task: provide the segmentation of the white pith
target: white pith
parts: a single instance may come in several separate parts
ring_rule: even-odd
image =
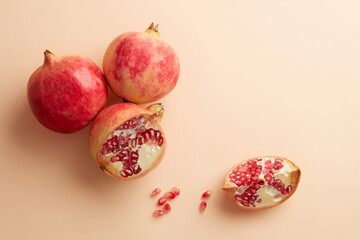
[[[127,177],[129,179],[134,177],[147,171],[153,167],[157,162],[160,158],[164,151],[165,143],[160,146],[158,146],[157,142],[151,141],[141,145],[137,145],[135,148],[131,147],[130,149],[137,152],[139,156],[137,163],[142,170],[137,174]],[[131,129],[117,129],[109,136],[105,142],[115,136],[128,136],[132,139],[136,138],[137,130],[141,129],[141,128],[145,130],[151,128],[161,131],[160,127],[158,123],[155,119],[140,117],[141,124],[135,128]],[[105,169],[114,175],[121,178],[120,172],[123,168],[123,163],[120,161],[112,162],[110,157],[116,156],[119,152],[111,153],[102,156],[104,162],[106,162]],[[162,132],[161,135],[163,137]]]
[[[271,206],[287,197],[287,196],[280,193],[275,187],[268,185],[267,181],[264,178],[265,174],[261,172],[259,176],[259,180],[263,180],[265,183],[256,193],[259,197],[257,198],[262,200],[259,202],[255,201],[254,206],[250,205],[249,208],[260,208],[267,207]],[[280,176],[282,181],[286,187],[291,184],[294,189],[294,183],[291,183],[292,175],[297,169],[286,161],[282,161],[283,167],[279,170],[274,171],[274,175],[273,176],[275,180]],[[251,186],[242,186],[238,187],[235,183],[231,183],[236,186],[236,190],[233,195],[234,199],[236,194],[241,195]],[[270,160],[272,164],[275,162],[276,157],[265,157],[263,158],[257,158],[262,160],[256,163],[262,166],[263,171],[265,166],[265,161]]]

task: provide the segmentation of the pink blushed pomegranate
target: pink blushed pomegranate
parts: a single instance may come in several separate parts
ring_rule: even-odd
[[[162,104],[155,104],[151,105],[146,109],[132,103],[120,103],[106,108],[98,114],[90,128],[89,140],[90,152],[103,171],[113,178],[124,180],[131,180],[145,175],[159,164],[165,153],[166,146],[166,142],[163,131],[160,125],[160,121],[163,115],[164,110]]]
[[[131,102],[138,103],[147,103],[155,101],[167,95],[175,86],[178,80],[180,71],[179,60],[176,53],[172,47],[161,39],[158,29],[158,25],[154,26],[153,22],[145,32],[127,32],[122,34],[110,43],[103,58],[103,70],[108,83],[112,90],[121,97]]]
[[[285,158],[273,156],[266,156],[262,157],[258,157],[246,160],[241,162],[232,168],[225,178],[225,183],[222,190],[228,191],[229,195],[240,208],[251,210],[257,210],[270,208],[278,205],[288,199],[295,191],[299,182],[301,173],[299,168],[291,161]]]
[[[79,56],[72,56],[58,57],[47,50],[44,53],[45,57],[44,64],[35,71],[31,76],[28,82],[27,89],[27,96],[32,112],[40,123],[47,128],[56,132],[63,133],[72,133],[87,126],[100,110],[105,106],[107,98],[107,90],[105,81],[102,73],[98,66],[87,58]]]

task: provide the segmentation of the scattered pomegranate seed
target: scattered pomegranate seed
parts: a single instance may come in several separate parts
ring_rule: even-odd
[[[177,196],[173,193],[171,192],[166,192],[164,195],[165,198],[168,199],[173,199]]]
[[[159,217],[165,214],[164,213],[162,210],[155,210],[153,213],[154,216]]]
[[[178,196],[180,194],[180,190],[178,188],[174,187],[171,189],[171,191],[172,193],[176,195],[174,196]]]
[[[155,188],[152,192],[151,196],[155,196],[161,193],[161,189],[159,188]]]
[[[160,206],[164,205],[167,200],[165,197],[161,197],[158,201],[158,205]]]
[[[171,207],[169,203],[166,203],[163,207],[163,212],[166,214],[170,212],[171,211]]]
[[[207,206],[207,203],[204,201],[202,201],[200,205],[200,212],[206,211],[205,210]]]
[[[212,193],[212,191],[210,190],[208,190],[202,194],[202,198],[205,198],[203,199],[210,197],[210,196]]]

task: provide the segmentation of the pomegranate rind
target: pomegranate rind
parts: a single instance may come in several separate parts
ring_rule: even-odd
[[[263,210],[271,208],[279,205],[284,202],[292,196],[295,192],[298,186],[301,176],[301,172],[299,168],[295,163],[288,159],[283,157],[275,156],[260,156],[258,157],[250,158],[242,161],[237,164],[231,168],[227,175],[226,175],[224,184],[221,190],[227,191],[229,196],[235,203],[239,208],[252,211]],[[230,181],[230,175],[233,171],[235,169],[240,165],[250,160],[263,159],[263,158],[280,159],[287,163],[291,168],[291,172],[289,173],[289,177],[288,181],[292,186],[291,192],[286,195],[279,201],[274,201],[271,197],[265,198],[261,201],[269,202],[270,204],[266,206],[262,207],[248,207],[243,205],[238,201],[234,198],[236,191],[239,187],[234,183]]]
[[[106,104],[108,94],[105,79],[99,67],[87,57],[70,55],[61,57],[57,56],[46,50],[44,53],[45,57],[44,64],[41,66],[30,76],[27,87],[27,96],[30,107],[37,120],[45,127],[53,131],[61,133],[68,134],[75,132],[87,126]]]
[[[180,74],[180,66],[179,59],[174,49],[166,42],[159,38],[158,27],[150,27],[144,32],[125,32],[114,39],[107,48],[103,58],[103,70],[110,88],[119,96],[131,102],[139,104],[149,103],[158,100],[165,96],[175,88]]]
[[[129,180],[144,176],[151,170],[155,168],[161,161],[166,151],[166,138],[164,137],[164,133],[159,123],[160,123],[164,110],[162,104],[158,103],[151,105],[146,109],[132,103],[119,103],[106,108],[99,113],[90,127],[89,140],[89,146],[91,155],[97,162],[102,170],[111,177],[122,180]],[[126,178],[122,177],[118,174],[113,174],[119,170],[109,163],[109,161],[102,157],[100,153],[101,148],[109,137],[117,128],[128,120],[140,116],[153,119],[158,123],[157,127],[161,132],[163,136],[163,142],[162,146],[163,149],[157,160],[139,173]]]

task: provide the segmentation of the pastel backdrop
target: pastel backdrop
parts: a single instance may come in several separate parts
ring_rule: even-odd
[[[125,1],[121,0],[85,1],[20,1],[2,0],[0,4],[1,56],[0,63],[1,114],[0,233],[0,239],[258,239],[359,239],[360,191],[358,186],[360,119],[360,30],[359,1],[308,1],[229,1]],[[160,101],[166,106],[162,124],[167,137],[168,149],[162,163],[146,177],[129,182],[119,182],[108,177],[100,170],[90,155],[88,147],[88,127],[72,135],[57,134],[42,127],[33,116],[27,103],[26,87],[29,76],[43,61],[43,52],[46,48],[58,55],[78,54],[90,57],[100,68],[106,47],[118,35],[127,31],[144,31],[152,21],[159,24],[161,37],[177,50],[181,66],[180,80],[174,90]],[[263,155],[279,155],[293,160],[302,169],[302,178],[296,193],[286,202],[275,208],[259,212],[239,211],[221,189],[224,176],[231,167],[243,159]],[[156,208],[156,199],[149,197],[155,186],[165,191],[174,186],[181,188],[181,195],[172,202],[172,212],[159,219],[153,218],[152,213]],[[210,188],[214,192],[203,215],[198,210],[201,194]],[[117,97],[110,93],[109,105],[120,101]]]

